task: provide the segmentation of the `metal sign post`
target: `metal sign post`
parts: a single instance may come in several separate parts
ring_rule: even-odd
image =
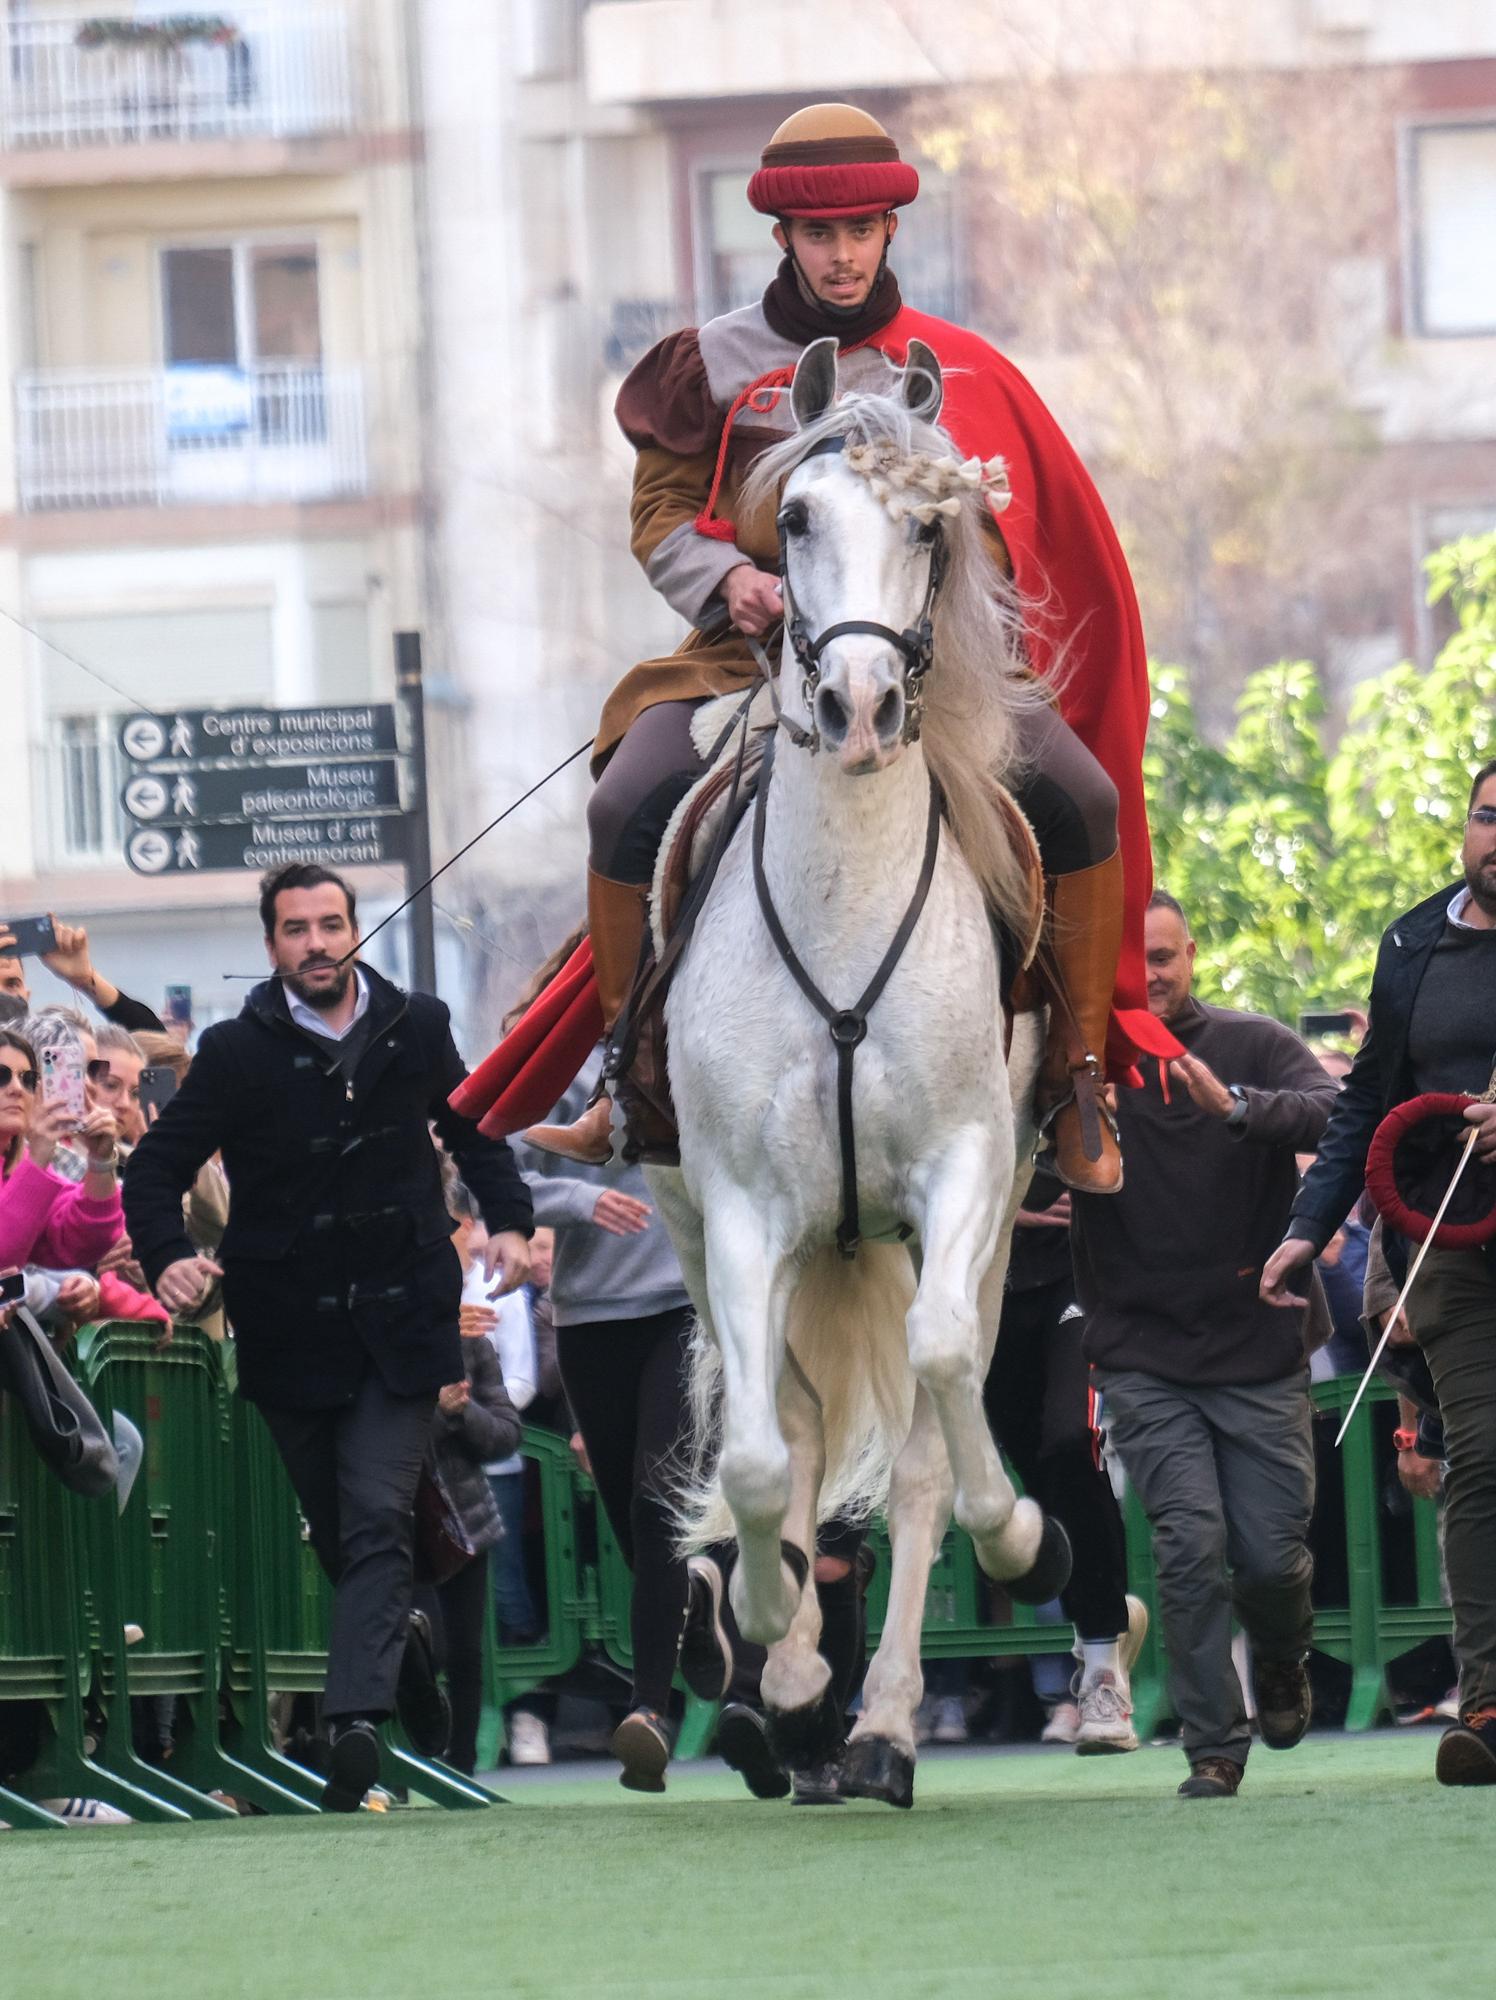
[[[403,711],[405,751],[410,781],[405,819],[407,831],[406,876],[409,905],[411,984],[413,989],[431,994],[437,991],[432,897],[429,887],[413,894],[415,886],[427,883],[431,871],[421,634],[413,630],[395,633],[397,691]]]

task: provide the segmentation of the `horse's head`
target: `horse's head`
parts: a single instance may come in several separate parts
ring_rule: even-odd
[[[928,347],[913,341],[894,397],[853,398],[837,409],[837,350],[829,337],[806,348],[796,369],[790,403],[805,451],[784,483],[778,514],[789,646],[801,669],[811,728],[848,774],[861,775],[884,769],[917,736],[924,675],[931,665],[932,615],[945,564],[948,523],[973,480],[941,436],[939,453],[917,450],[916,439],[929,439],[944,397],[940,362]],[[837,420],[876,408],[893,420],[870,436],[863,422]]]

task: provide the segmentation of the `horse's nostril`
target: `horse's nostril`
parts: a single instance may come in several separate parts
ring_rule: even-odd
[[[904,706],[902,691],[894,686],[886,691],[877,704],[874,714],[874,728],[880,739],[886,740],[902,727]]]
[[[834,742],[839,742],[845,738],[849,724],[846,710],[839,694],[827,687],[822,687],[817,693],[815,705],[817,721],[822,735]]]

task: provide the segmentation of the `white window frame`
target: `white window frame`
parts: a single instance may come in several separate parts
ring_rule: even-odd
[[[1406,337],[1429,341],[1496,337],[1496,317],[1488,324],[1457,328],[1431,327],[1426,324],[1423,285],[1423,245],[1420,227],[1419,138],[1424,132],[1496,131],[1496,106],[1482,112],[1467,110],[1446,114],[1422,114],[1403,123],[1400,134],[1399,196],[1402,221],[1402,318]]]
[[[48,864],[56,870],[96,868],[100,866],[124,866],[124,819],[118,796],[124,773],[124,762],[116,743],[120,715],[103,709],[48,716],[45,737],[45,846]],[[64,768],[66,725],[93,722],[101,779],[99,802],[100,842],[95,846],[72,845],[68,837],[66,787]]]
[[[327,370],[323,290],[325,259],[320,233],[315,229],[291,231],[280,229],[226,233],[219,231],[162,237],[155,245],[156,276],[154,306],[157,352],[161,368],[169,366],[166,355],[168,328],[164,262],[169,251],[227,249],[233,257],[234,314],[237,355],[235,366],[253,369],[265,359],[255,352],[250,255],[257,248],[312,248],[317,266],[318,340],[319,353],[314,366]],[[281,358],[271,357],[271,366]]]
[[[760,164],[757,159],[738,153],[693,160],[690,167],[689,205],[693,294],[698,325],[717,315],[718,309],[712,295],[711,268],[711,209],[708,183],[716,175],[741,174],[744,188]],[[767,254],[776,254],[771,234],[775,219],[767,215],[763,217]]]

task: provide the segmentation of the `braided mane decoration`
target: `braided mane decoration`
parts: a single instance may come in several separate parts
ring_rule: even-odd
[[[1006,461],[998,455],[984,462],[975,456],[961,462],[949,456],[918,452],[904,455],[892,439],[848,445],[843,455],[846,465],[866,480],[893,520],[912,518],[927,526],[940,517],[955,518],[966,495],[980,490],[996,513],[1003,511],[1012,500]]]

